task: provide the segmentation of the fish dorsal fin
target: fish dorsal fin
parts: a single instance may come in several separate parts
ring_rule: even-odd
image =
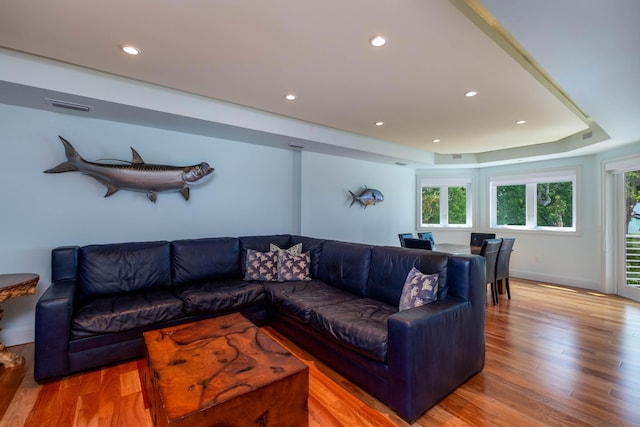
[[[190,192],[189,187],[187,186],[185,186],[181,188],[180,192],[185,200],[189,200]]]
[[[130,147],[132,152],[132,164],[143,164],[145,163],[137,151],[132,147]]]

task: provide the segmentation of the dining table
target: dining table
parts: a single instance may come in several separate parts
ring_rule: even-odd
[[[480,246],[472,246],[464,244],[448,243],[438,243],[433,247],[433,251],[434,251],[456,255],[472,254],[479,255],[481,248]],[[504,294],[504,287],[502,281],[499,281],[498,286],[498,290],[499,294]]]
[[[471,247],[467,244],[445,243],[436,243],[433,248],[433,251],[441,252],[451,254],[472,254]]]

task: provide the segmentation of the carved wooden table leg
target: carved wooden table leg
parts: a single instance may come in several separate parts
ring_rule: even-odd
[[[17,366],[21,365],[25,363],[24,357],[15,354],[7,350],[5,346],[0,343],[0,364],[8,368]],[[0,321],[3,316],[3,311],[4,310],[0,309]]]
[[[34,295],[36,287],[39,281],[39,276],[36,274],[26,273],[24,274],[4,274],[0,275],[0,303],[18,296],[29,295]],[[23,365],[25,361],[24,357],[13,353],[7,350],[5,346],[0,343],[0,364],[7,368]],[[3,316],[3,310],[0,308],[0,321]]]
[[[23,365],[25,361],[24,357],[13,353],[7,350],[4,345],[0,344],[0,364],[7,368]]]

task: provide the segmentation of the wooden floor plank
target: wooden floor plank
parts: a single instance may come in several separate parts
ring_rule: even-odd
[[[500,305],[486,305],[486,364],[484,369],[418,419],[412,426],[640,426],[640,304],[620,297],[585,290],[511,279],[512,300],[501,297]],[[12,369],[0,368],[0,426],[62,426],[69,427],[102,426],[151,426],[149,411],[145,407],[139,373],[140,361],[132,361],[67,377],[60,381],[39,385],[33,381],[33,344],[11,348],[27,358],[26,366]],[[264,331],[280,342],[309,366],[309,427],[409,426],[384,405],[270,328],[265,326]]]

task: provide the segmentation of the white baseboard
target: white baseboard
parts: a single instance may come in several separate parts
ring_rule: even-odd
[[[0,342],[7,347],[33,342],[35,334],[33,328],[24,328],[20,329],[3,329],[0,332]]]
[[[560,276],[556,274],[550,275],[537,272],[524,271],[520,270],[515,270],[511,269],[509,273],[511,277],[553,284],[569,286],[600,291],[601,291],[601,285],[599,282],[595,282],[573,277],[564,276]]]

